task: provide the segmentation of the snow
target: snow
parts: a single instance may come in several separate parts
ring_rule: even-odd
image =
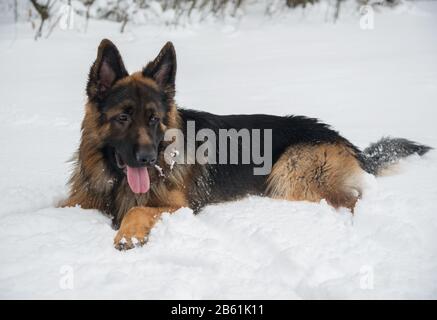
[[[324,119],[361,148],[385,135],[400,136],[437,147],[435,123],[437,94],[437,46],[435,35],[437,24],[437,2],[417,2],[376,13],[374,30],[360,30],[358,16],[347,15],[335,24],[325,23],[323,7],[317,6],[273,19],[250,14],[236,24],[222,25],[212,23],[181,28],[156,26],[128,26],[125,34],[119,34],[119,24],[91,21],[86,34],[76,30],[55,30],[50,38],[35,42],[28,25],[0,24],[0,98],[0,201],[0,298],[141,298],[145,299],[286,298],[296,299],[347,298],[437,298],[437,155],[434,150],[424,157],[413,156],[400,162],[393,174],[379,178],[367,177],[365,193],[353,216],[346,210],[336,211],[325,203],[290,202],[254,197],[235,202],[209,206],[196,217],[186,207],[171,215],[166,214],[153,230],[145,247],[123,252],[116,251],[111,244],[115,234],[109,219],[96,211],[77,208],[55,208],[68,191],[65,186],[71,167],[67,162],[77,147],[85,97],[84,87],[88,70],[95,57],[97,45],[104,36],[112,39],[119,47],[129,70],[134,71],[153,58],[168,39],[174,42],[178,56],[177,100],[180,105],[222,114],[239,113],[301,114]]]

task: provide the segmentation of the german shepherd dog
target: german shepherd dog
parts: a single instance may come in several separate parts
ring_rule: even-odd
[[[140,71],[132,74],[128,74],[117,47],[110,41],[105,39],[99,44],[97,57],[90,70],[86,91],[88,100],[82,125],[82,134],[79,148],[75,156],[74,169],[69,184],[70,188],[69,197],[62,205],[97,209],[111,217],[117,233],[114,242],[116,248],[122,250],[144,244],[150,231],[163,212],[172,213],[182,207],[190,207],[196,213],[208,204],[238,199],[250,194],[294,201],[304,200],[316,202],[324,199],[335,208],[346,207],[352,211],[362,192],[361,178],[365,172],[376,175],[384,168],[401,158],[415,153],[423,156],[430,148],[405,139],[384,138],[362,151],[329,127],[315,119],[300,116],[244,115],[232,115],[222,116],[209,113],[178,108],[175,102],[176,52],[171,42],[166,43],[156,58]],[[271,129],[272,135],[271,157],[272,167],[269,174],[256,176],[253,172],[254,162],[242,164],[217,163],[169,164],[164,158],[164,149],[168,144],[163,137],[168,129],[179,129],[185,132],[189,121],[194,121],[197,131],[207,129],[217,132],[221,129]]]

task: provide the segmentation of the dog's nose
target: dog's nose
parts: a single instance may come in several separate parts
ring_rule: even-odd
[[[153,165],[156,163],[157,157],[156,152],[154,151],[149,150],[145,149],[139,149],[135,154],[137,162],[141,165],[145,166],[149,165]]]

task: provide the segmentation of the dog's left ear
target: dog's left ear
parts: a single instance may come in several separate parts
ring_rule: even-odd
[[[174,96],[175,87],[176,67],[176,55],[174,47],[171,42],[167,42],[158,55],[153,61],[149,62],[142,72],[145,77],[151,78],[168,94]]]

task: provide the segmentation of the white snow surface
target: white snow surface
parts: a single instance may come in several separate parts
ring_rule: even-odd
[[[171,215],[166,214],[152,231],[147,246],[124,252],[115,251],[112,243],[115,233],[108,218],[97,211],[78,208],[56,208],[56,204],[67,195],[66,183],[72,166],[67,161],[78,146],[84,107],[87,74],[101,39],[107,36],[118,45],[129,71],[136,71],[155,56],[166,40],[174,41],[178,56],[177,99],[180,106],[218,113],[245,113],[300,114],[319,118],[328,123],[361,148],[385,135],[408,138],[436,147],[437,58],[437,2],[418,2],[376,13],[374,30],[360,30],[358,16],[347,16],[335,24],[324,22],[324,7],[315,7],[275,19],[251,15],[228,25],[209,24],[177,28],[153,26],[131,27],[122,35],[117,24],[91,21],[87,32],[55,30],[49,39],[33,40],[33,32],[28,25],[0,24],[0,120],[0,298],[113,298],[170,299],[261,298],[274,299],[437,298],[437,153],[432,151],[424,157],[412,156],[398,164],[395,174],[378,178],[368,177],[365,193],[353,216],[346,210],[335,210],[325,203],[289,202],[257,197],[206,207],[198,216],[186,207]]]

